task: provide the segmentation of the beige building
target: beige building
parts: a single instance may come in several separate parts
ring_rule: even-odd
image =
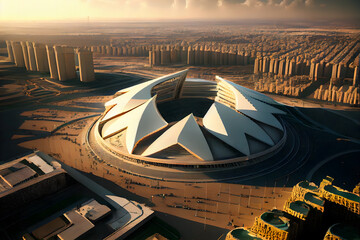
[[[58,76],[60,81],[64,81],[76,78],[75,62],[74,53],[74,49],[70,47],[64,46],[56,46],[54,47],[55,51],[56,61],[57,62]]]
[[[14,62],[14,58],[12,46],[10,41],[6,41],[8,56],[8,58],[10,62]]]
[[[92,52],[87,50],[81,49],[77,49],[77,54],[79,62],[79,67],[80,81],[83,82],[90,82],[95,80],[94,67],[93,60],[93,56]]]
[[[23,53],[25,66],[28,71],[30,70],[29,59],[28,55],[28,51],[27,47],[26,42],[21,42],[22,49]]]
[[[18,67],[25,67],[25,64],[23,52],[21,45],[19,42],[11,42],[13,53],[15,64]]]
[[[34,46],[35,58],[36,61],[37,71],[42,72],[49,72],[49,65],[47,57],[45,45],[43,44],[38,43],[34,43],[33,46]]]
[[[49,45],[46,46],[48,60],[50,73],[50,77],[54,79],[58,79],[58,71],[56,61],[55,52],[53,46]]]
[[[29,70],[32,71],[37,71],[35,56],[33,45],[33,43],[31,42],[26,42],[28,52],[29,64]]]

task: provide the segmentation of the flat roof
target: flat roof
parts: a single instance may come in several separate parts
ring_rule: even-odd
[[[241,240],[261,240],[261,238],[256,237],[256,236],[247,230],[243,228],[238,228],[233,230],[229,233],[235,238]]]
[[[96,200],[92,199],[82,204],[81,206],[78,210],[81,215],[89,219],[90,220],[95,221],[99,219],[108,214],[111,210],[110,208],[97,202]]]
[[[309,185],[311,184],[307,181],[303,181],[299,183],[299,186],[303,188],[305,188],[309,190],[314,191],[318,189],[319,188],[313,185]]]
[[[324,206],[324,202],[326,202],[318,196],[310,192],[309,192],[304,195],[304,199],[313,203],[320,206]]]
[[[277,214],[273,212],[265,212],[260,216],[262,220],[272,225],[281,230],[282,230],[286,231],[289,227],[289,222],[284,219],[280,218],[279,214]]]
[[[334,194],[339,195],[352,201],[360,202],[360,196],[358,196],[350,192],[344,191],[341,189],[332,185],[326,185],[323,189]]]
[[[81,236],[88,231],[94,227],[94,223],[93,225],[88,219],[84,217],[79,213],[75,210],[71,210],[63,215],[72,223],[71,227],[67,228],[67,229],[57,235],[60,239],[65,240],[72,240],[77,238]]]
[[[68,224],[60,217],[58,217],[51,221],[34,230],[32,233],[37,239],[41,239],[50,237],[55,235],[57,232],[62,230],[68,226]]]
[[[307,216],[310,210],[309,206],[308,205],[307,206],[305,202],[301,201],[296,201],[291,203],[290,204],[290,209],[292,209],[292,210],[300,213],[305,215],[306,216]]]
[[[4,176],[0,176],[3,180],[11,186],[13,187],[20,183],[29,179],[37,174],[34,170],[27,166],[24,167],[14,172],[8,174]]]
[[[21,169],[26,167],[26,165],[22,163],[18,162],[16,163],[0,170],[0,176],[4,177]]]
[[[54,168],[43,160],[41,157],[35,154],[35,155],[28,157],[27,160],[31,162],[41,169],[41,171],[45,173],[46,174],[51,172],[54,171]]]
[[[332,225],[329,229],[329,230],[332,234],[337,236],[341,238],[342,239],[360,239],[360,234],[359,230],[355,229],[354,227],[339,223]]]

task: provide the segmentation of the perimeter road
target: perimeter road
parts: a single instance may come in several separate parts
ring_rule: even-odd
[[[360,152],[360,150],[351,150],[343,152],[333,155],[332,156],[325,159],[320,162],[310,171],[306,177],[306,180],[311,181],[312,178],[315,172],[324,165],[328,162],[329,162],[338,157],[343,155],[356,152]]]
[[[324,126],[310,118],[310,117],[301,112],[297,107],[292,108],[300,115],[305,119],[311,123],[315,126],[322,130],[332,134],[336,136],[340,136],[340,137],[348,139],[353,142],[356,143],[360,144],[360,141],[358,139],[347,136],[346,136],[331,129],[325,126]]]

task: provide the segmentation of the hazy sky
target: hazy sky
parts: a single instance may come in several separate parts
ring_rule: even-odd
[[[0,0],[0,21],[67,20],[85,20],[89,16],[91,20],[142,19],[232,19],[281,19],[285,18],[300,19],[316,19],[359,18],[360,4],[360,0]]]

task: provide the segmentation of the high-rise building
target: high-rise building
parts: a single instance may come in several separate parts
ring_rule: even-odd
[[[55,53],[54,49],[52,45],[46,45],[47,55],[49,66],[50,73],[50,77],[53,79],[58,79],[58,71],[56,61]]]
[[[83,82],[90,82],[95,80],[94,66],[93,61],[93,56],[92,52],[84,49],[77,49],[77,54],[79,62],[79,69],[80,81]]]

